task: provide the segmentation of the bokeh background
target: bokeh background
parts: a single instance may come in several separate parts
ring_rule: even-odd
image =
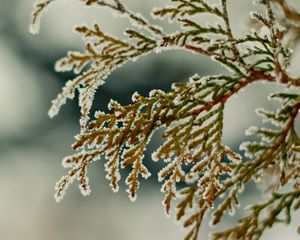
[[[75,24],[99,22],[103,29],[117,36],[121,36],[124,29],[130,25],[126,19],[114,19],[109,11],[101,9],[82,8],[80,1],[70,0],[58,0],[44,16],[39,36],[31,36],[28,31],[29,20],[34,0],[0,0],[0,240],[133,240],[178,240],[183,238],[184,231],[179,224],[175,224],[174,217],[166,218],[162,210],[162,196],[155,172],[162,166],[153,166],[149,154],[146,155],[147,164],[154,173],[149,181],[142,183],[137,201],[133,204],[128,199],[123,186],[117,195],[111,191],[103,169],[103,162],[94,163],[89,172],[92,190],[92,194],[88,197],[81,196],[76,183],[71,186],[62,202],[57,204],[53,197],[55,182],[66,172],[61,166],[61,159],[66,155],[72,153],[70,146],[73,141],[73,136],[78,133],[79,110],[76,99],[67,103],[62,109],[58,117],[50,120],[47,115],[51,100],[55,97],[66,80],[72,77],[72,74],[59,74],[54,71],[54,62],[69,50],[82,50],[82,43],[79,36],[75,35],[72,30]],[[94,109],[105,110],[108,101],[112,98],[124,103],[128,103],[134,90],[144,95],[154,88],[168,90],[173,81],[185,81],[196,72],[200,75],[219,73],[224,70],[206,58],[178,51],[149,55],[134,63],[129,63],[112,74],[105,85],[98,91]],[[244,132],[251,125],[261,125],[260,119],[254,114],[255,107],[275,108],[275,104],[265,100],[269,93],[283,88],[279,86],[255,84],[231,100],[226,108],[224,141],[234,149],[238,149],[239,143],[245,139]],[[231,0],[230,5],[230,13],[234,21],[234,33],[239,34],[246,29],[248,20],[247,12],[253,8],[250,0],[245,1]],[[300,238],[296,232],[300,218],[299,214],[295,213],[295,219],[290,226],[278,225],[266,233],[262,239],[283,239],[295,240]],[[154,5],[159,6],[164,5],[167,1],[153,0],[149,1],[127,0],[128,6],[133,10],[141,12],[147,16]],[[242,196],[242,206],[255,202],[259,192],[255,186],[249,186]],[[244,212],[242,207],[237,212],[236,217],[227,217],[224,227],[234,223]],[[292,70],[293,74],[299,73],[299,54],[297,51]],[[155,135],[149,150],[156,148],[160,144],[159,135]],[[170,32],[175,30],[176,25],[153,21],[162,25]],[[205,224],[202,229],[203,240],[209,239],[207,233],[211,230]],[[299,0],[289,1],[295,7],[300,9]]]

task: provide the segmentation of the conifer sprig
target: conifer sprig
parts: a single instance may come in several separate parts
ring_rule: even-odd
[[[119,191],[120,168],[129,168],[130,172],[125,180],[130,199],[135,201],[140,183],[140,177],[147,179],[151,175],[145,164],[144,153],[153,134],[159,129],[163,129],[163,143],[152,155],[153,161],[164,160],[165,166],[157,175],[162,184],[161,190],[165,195],[163,203],[166,214],[170,214],[173,199],[177,199],[176,218],[183,221],[183,226],[188,229],[185,239],[197,240],[204,217],[211,213],[211,225],[220,223],[226,213],[234,213],[235,208],[239,203],[239,194],[247,183],[267,179],[266,191],[268,199],[249,208],[249,215],[241,219],[235,227],[212,235],[213,239],[259,239],[265,230],[278,222],[290,222],[292,218],[291,209],[298,210],[300,203],[299,197],[300,175],[300,139],[295,127],[300,107],[300,94],[287,91],[270,95],[272,99],[281,100],[281,106],[275,113],[260,109],[256,112],[275,127],[263,128],[251,127],[246,133],[260,137],[262,141],[242,143],[240,148],[246,152],[244,157],[229,149],[222,141],[223,133],[224,110],[230,98],[254,82],[263,81],[299,88],[300,79],[290,76],[289,69],[294,49],[300,38],[300,16],[283,0],[257,0],[253,2],[265,11],[250,12],[250,17],[256,29],[247,31],[243,36],[237,37],[233,35],[227,0],[215,0],[215,4],[207,0],[171,0],[172,5],[152,10],[152,17],[176,22],[180,27],[179,31],[167,33],[140,14],[133,12],[119,0],[83,0],[81,4],[92,7],[104,7],[131,21],[133,27],[124,31],[126,37],[122,39],[102,31],[98,23],[93,26],[76,26],[75,31],[83,37],[85,52],[70,52],[56,64],[56,71],[73,71],[78,77],[68,81],[62,91],[54,101],[48,115],[55,116],[67,99],[75,97],[75,90],[79,90],[79,106],[81,107],[80,132],[72,146],[75,153],[63,159],[63,166],[71,170],[57,183],[55,196],[58,201],[62,199],[68,186],[77,178],[82,195],[90,195],[88,168],[91,163],[105,157],[105,169],[113,191]],[[147,98],[135,93],[132,97],[132,103],[124,106],[112,100],[108,105],[108,113],[97,112],[93,120],[89,119],[91,107],[97,90],[105,81],[112,71],[151,52],[169,51],[178,49],[210,57],[228,70],[228,74],[199,77],[195,75],[186,83],[174,83],[170,92],[152,90]],[[37,32],[41,15],[54,0],[45,0],[36,4],[31,23],[31,32]],[[211,20],[204,23],[197,18],[208,14]],[[292,186],[292,190],[286,191],[288,186]],[[280,218],[285,211],[285,219]]]
[[[250,214],[247,216],[239,220],[239,224],[235,227],[222,232],[214,233],[212,239],[216,240],[225,239],[225,240],[232,239],[249,239],[258,240],[266,229],[272,227],[276,223],[283,223],[290,224],[292,217],[292,212],[299,209],[300,205],[300,190],[299,189],[286,193],[273,193],[269,200],[265,202],[255,205],[248,207]]]

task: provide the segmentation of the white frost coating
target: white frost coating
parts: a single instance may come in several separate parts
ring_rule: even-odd
[[[156,54],[160,54],[163,50],[166,50],[166,47],[156,47],[154,50]]]
[[[218,44],[217,39],[213,39],[213,38],[209,41],[209,45],[214,45]]]
[[[173,100],[173,104],[174,102],[175,106],[179,106],[183,101],[184,100],[180,99],[180,96],[176,96]]]
[[[256,6],[262,4],[261,0],[256,0],[252,1],[253,5]]]
[[[152,175],[144,165],[142,165],[143,172],[141,172],[141,174],[144,179],[149,179],[147,178],[151,177],[151,175]]]
[[[154,7],[151,12],[151,17],[155,20],[163,20],[166,16],[166,15],[164,16],[156,15],[153,13],[157,11],[161,9],[160,8]],[[168,16],[168,21],[169,23],[173,23],[173,22],[177,21],[178,17],[177,19],[176,17],[172,19],[169,17]],[[170,5],[165,5],[164,8],[174,8],[174,6]]]
[[[186,126],[181,126],[181,127],[177,133],[176,135],[180,138],[182,136],[186,135],[186,133],[190,127],[190,125],[184,125]]]
[[[127,185],[130,187],[125,191],[129,193],[129,196],[130,200],[134,202],[136,200],[137,196],[137,191],[140,185],[139,181],[136,179],[134,178],[137,178],[139,173],[141,174],[143,178],[147,179],[151,175],[146,167],[142,164],[142,160],[144,157],[144,155],[142,155],[134,164],[133,169],[128,176],[125,181],[126,185]],[[141,171],[137,172],[135,170],[138,165],[142,168],[139,170]],[[133,184],[136,184],[136,187],[133,186]]]
[[[289,54],[293,54],[294,53],[294,49],[290,48],[287,48],[287,50]]]
[[[132,18],[131,17],[129,18],[132,25],[138,28],[143,28],[147,30],[153,37],[157,37],[157,34],[159,33],[154,34],[154,30],[151,29],[156,29],[157,33],[158,31],[162,33],[163,31],[162,27],[155,25],[150,25],[147,19],[143,18],[145,17],[139,13],[130,13],[130,15],[134,15],[135,17],[136,18],[134,19]],[[141,19],[143,21],[141,22],[140,22],[136,20],[135,19]],[[144,23],[146,24],[143,24]]]
[[[71,162],[73,161],[69,161],[73,156],[72,155],[70,156],[64,157],[62,161],[62,166],[65,168],[72,168],[76,163]]]
[[[92,105],[95,92],[95,90],[93,89],[89,91],[87,91],[84,87],[83,89],[79,89],[79,105],[81,108],[81,112],[80,125],[82,128],[85,127],[89,119],[89,116],[88,116]]]
[[[176,167],[176,160],[173,160],[172,162],[160,170],[158,174],[158,181],[161,182],[166,178],[162,177],[167,174],[165,173],[172,172],[173,172]],[[165,191],[163,187],[161,188],[161,192],[164,192]]]
[[[81,184],[80,186],[79,184],[79,188],[80,190],[82,195],[85,196],[89,196],[91,194],[91,190],[89,185],[87,185],[86,189],[82,188]]]
[[[122,108],[123,107],[119,104],[121,103],[119,103],[115,100],[111,99],[109,103],[108,104],[108,109],[110,110],[114,110],[118,108]]]
[[[120,17],[127,17],[129,20],[132,26],[136,27],[140,29],[144,29],[148,31],[152,36],[157,37],[158,33],[159,35],[158,31],[163,32],[162,28],[159,26],[154,25],[150,25],[148,21],[139,13],[134,13],[126,9],[124,10],[126,11],[121,11],[114,9],[110,7],[111,8],[109,8],[112,13],[113,17],[117,18]],[[154,33],[154,29],[156,29],[156,33]]]
[[[263,26],[260,30],[259,35],[260,37],[264,38],[270,36],[270,30],[267,26]]]
[[[252,158],[253,156],[253,154],[252,154],[247,151],[247,147],[250,143],[251,145],[251,142],[247,141],[245,143],[244,141],[241,145],[240,143],[239,149],[240,151],[244,151],[245,152],[245,156],[249,158]]]
[[[201,80],[201,78],[198,74],[194,74],[193,76],[189,78],[189,82],[192,83],[194,83],[200,80]]]
[[[255,111],[257,115],[262,117],[263,121],[263,123],[265,123],[269,122],[273,124],[275,126],[279,126],[279,127],[281,126],[283,122],[280,121],[280,120],[269,117],[266,117],[266,114],[273,114],[273,113],[262,108],[257,108]]]
[[[109,161],[105,163],[105,171],[107,172],[106,177],[106,179],[110,180],[115,179],[116,186],[114,186],[112,180],[110,183],[110,187],[111,187],[113,192],[115,193],[119,191],[119,187],[118,182],[120,181],[121,177],[119,170],[119,156],[115,156],[119,153],[116,153],[112,156],[105,156]],[[112,172],[112,168],[114,168],[114,172]],[[116,157],[116,161],[115,159]],[[106,153],[107,155],[107,152]]]
[[[212,56],[210,57],[212,61],[217,63],[225,68],[226,68],[229,73],[236,73],[235,70],[222,62],[218,60],[216,56]]]
[[[140,95],[137,91],[133,93],[135,94],[132,95],[132,102],[136,102],[140,100],[139,99],[142,97]]]
[[[260,175],[262,176],[260,183],[258,186],[258,187],[262,189],[265,196],[271,196],[280,184],[281,174],[280,164],[277,163],[267,168],[262,171]]]
[[[59,93],[57,97],[53,100],[52,101],[52,105],[48,112],[49,117],[52,118],[58,114],[61,107],[63,105],[66,103],[67,99],[73,99],[75,95],[75,91],[76,81],[74,80],[69,80],[63,88],[61,93]]]
[[[102,111],[98,110],[99,111],[96,111],[94,115],[96,117],[94,118],[99,118],[105,115],[106,113]]]
[[[250,14],[249,15],[251,19],[256,19],[257,12],[256,11],[252,11],[248,13]]]
[[[153,154],[152,152],[151,157],[154,162],[158,162],[160,159],[158,156],[158,155],[157,151],[153,152]]]
[[[200,161],[199,161],[195,164],[194,165],[191,169],[191,173],[194,174],[198,175],[198,173],[205,172],[202,170],[204,170],[207,164],[207,157],[204,158]]]
[[[129,198],[131,202],[135,202],[137,198],[137,194],[134,194],[133,197],[129,189],[126,190],[126,191],[128,194]],[[138,182],[137,187],[138,188],[140,184]]]
[[[82,127],[85,127],[88,120],[89,120],[89,116],[88,116],[93,103],[95,93],[99,86],[103,85],[106,82],[103,80],[103,75],[101,75],[97,77],[96,78],[92,84],[87,87],[80,89],[79,90],[79,106],[81,107],[81,111],[82,117],[81,115],[80,123]]]
[[[233,152],[232,154],[228,154],[226,155],[230,161],[236,163],[240,162],[240,161],[242,158],[240,154]],[[230,151],[230,150],[227,146],[226,148]]]
[[[277,83],[281,83],[281,81],[283,77],[283,76],[282,72],[280,72],[277,74],[276,75],[275,79]]]
[[[190,107],[194,105],[194,103],[190,102],[186,104],[182,107],[181,108],[178,112],[177,114],[179,115],[187,111],[189,111]],[[188,121],[188,119],[185,119],[190,117],[187,117],[179,120],[181,121],[179,122],[183,123]]]
[[[87,177],[85,177],[86,184],[86,188],[82,187],[83,186],[79,184],[79,188],[81,193],[83,196],[87,196],[91,194],[91,189],[89,183],[89,178]]]
[[[255,127],[251,127],[247,130],[246,131],[246,135],[256,135],[260,136],[263,141],[268,142],[274,138],[278,133],[277,131],[265,128],[262,128],[258,129],[260,128]],[[262,131],[262,133],[256,133],[260,130]]]
[[[50,3],[56,0],[49,0],[47,1],[38,1],[34,4],[35,8],[34,12],[32,14],[30,23],[29,28],[29,32],[34,35],[39,33],[41,21],[41,18],[46,11],[47,13]],[[44,5],[42,9],[41,7],[42,3]]]
[[[252,126],[246,130],[245,133],[246,136],[250,136],[256,134],[256,133],[258,129],[257,127],[253,126]]]
[[[280,22],[276,22],[274,25],[274,28],[281,32],[283,32],[287,31],[287,28],[279,23]]]
[[[55,186],[55,190],[57,191],[61,190],[59,195],[58,194],[57,192],[54,196],[56,202],[60,202],[63,198],[66,192],[66,191],[70,185],[70,183],[71,185],[76,177],[76,173],[73,177],[68,176],[64,176],[57,182]],[[61,189],[60,186],[64,181],[65,184],[63,189]]]
[[[149,92],[149,96],[150,98],[161,95],[165,94],[166,93],[162,90],[158,89],[154,89]]]
[[[68,51],[67,53],[67,57],[62,58],[56,61],[54,68],[56,72],[61,72],[72,71],[73,68],[75,64],[75,62],[72,64],[62,64],[63,62],[67,62],[69,59],[71,54],[77,55],[81,55],[81,53],[76,51]]]
[[[198,178],[198,174],[190,172],[190,173],[187,174],[185,180],[185,181],[187,184],[191,184],[196,182]]]
[[[114,145],[114,146],[110,148],[105,151],[105,158],[108,160],[110,160],[111,156],[110,158],[110,155],[117,150],[118,146],[119,145]]]
[[[173,109],[169,109],[169,111],[167,113],[166,117],[169,117],[174,115],[174,110]]]
[[[38,34],[40,29],[40,20],[41,16],[37,18],[36,19],[36,20],[34,24],[31,23],[29,26],[29,32],[34,35]]]

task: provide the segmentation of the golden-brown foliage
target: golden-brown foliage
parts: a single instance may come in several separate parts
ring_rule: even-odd
[[[120,39],[102,31],[99,25],[90,26],[76,26],[76,32],[83,36],[85,44],[85,53],[69,52],[67,56],[56,63],[56,71],[73,71],[78,75],[75,79],[68,81],[62,91],[54,101],[49,113],[51,117],[55,116],[68,98],[73,98],[77,88],[79,92],[79,104],[81,108],[80,132],[73,145],[76,154],[64,158],[63,165],[71,170],[57,183],[55,196],[58,201],[62,199],[68,186],[74,179],[78,179],[81,192],[87,196],[90,192],[87,170],[89,165],[103,156],[106,160],[105,168],[113,191],[119,191],[120,168],[131,168],[126,180],[129,196],[132,200],[136,199],[140,176],[146,179],[151,175],[144,163],[144,152],[156,129],[163,128],[164,143],[151,155],[154,161],[162,160],[167,164],[158,174],[159,181],[163,182],[161,190],[166,194],[163,202],[166,213],[170,214],[172,199],[178,199],[176,220],[184,219],[183,226],[189,229],[185,239],[197,239],[203,218],[211,212],[211,224],[216,226],[221,220],[225,213],[233,213],[235,208],[239,203],[239,194],[246,184],[253,180],[258,181],[262,178],[269,177],[274,179],[267,188],[269,196],[266,201],[249,207],[249,214],[240,220],[237,226],[224,231],[213,233],[212,239],[259,239],[265,229],[278,222],[291,222],[291,210],[300,208],[300,138],[295,129],[295,123],[300,107],[300,94],[285,92],[272,94],[270,98],[281,101],[281,107],[273,113],[259,108],[258,114],[275,126],[271,129],[251,127],[247,133],[261,137],[261,141],[242,143],[240,148],[246,152],[244,158],[223,144],[223,116],[227,101],[241,90],[254,82],[265,81],[294,87],[299,90],[300,80],[290,76],[288,71],[293,51],[300,37],[300,16],[283,0],[263,0],[253,1],[266,12],[254,12],[249,15],[257,31],[248,31],[243,37],[235,37],[232,32],[227,6],[227,0],[215,0],[215,4],[205,0],[171,0],[173,5],[153,10],[152,16],[158,18],[177,22],[181,27],[180,31],[168,34],[139,14],[132,12],[119,0],[84,0],[82,5],[105,7],[131,20],[134,28],[125,30],[126,39]],[[96,112],[94,120],[89,121],[89,114],[96,91],[112,71],[129,61],[133,61],[150,52],[158,52],[179,49],[210,57],[228,70],[228,74],[200,77],[196,74],[186,83],[173,83],[171,91],[167,93],[159,90],[152,90],[147,98],[135,93],[132,97],[133,102],[125,107],[112,100],[109,104],[110,113]],[[41,14],[54,0],[37,3],[32,18],[32,32],[36,32]],[[206,13],[214,18],[213,22],[206,24],[197,21],[195,17]],[[286,214],[286,219],[280,219],[282,214]],[[287,193],[285,186],[292,186]],[[145,31],[135,30],[137,26]]]

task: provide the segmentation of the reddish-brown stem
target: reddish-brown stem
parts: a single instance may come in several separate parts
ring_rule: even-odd
[[[299,87],[300,85],[300,79],[289,77],[285,72],[281,72],[282,75],[280,79],[280,83],[287,84],[293,86]]]
[[[291,128],[293,128],[295,121],[300,109],[300,103],[298,103],[294,108],[289,118],[286,123],[283,127],[281,131],[282,133],[280,137],[279,138],[267,152],[257,159],[251,165],[250,163],[249,168],[245,169],[244,168],[244,173],[239,175],[237,178],[232,179],[224,184],[224,188],[223,188],[218,192],[218,196],[219,196],[225,192],[235,184],[238,183],[242,183],[244,184],[249,181],[254,174],[256,169],[263,164],[268,164],[271,162],[269,161],[264,161],[267,159],[272,156],[278,147],[280,147],[286,140],[288,134]]]
[[[187,44],[183,46],[183,48],[192,52],[195,53],[203,55],[210,57],[216,56],[217,57],[224,58],[224,56],[220,54],[206,50],[202,48],[193,46],[194,45]],[[234,58],[227,57],[225,58],[231,61],[234,61],[235,60]]]
[[[294,108],[289,118],[284,126],[281,131],[281,133],[282,133],[280,137],[271,148],[272,149],[268,150],[267,154],[263,156],[263,157],[256,160],[254,165],[253,168],[254,169],[262,163],[267,158],[271,157],[278,148],[285,142],[289,132],[294,126],[295,120],[298,114],[300,107],[300,103],[298,103]],[[265,163],[267,164],[270,162],[268,161]]]
[[[258,71],[252,71],[252,72],[249,77],[248,77],[244,80],[240,82],[229,92],[221,97],[211,101],[197,109],[195,109],[188,113],[188,115],[196,115],[204,111],[208,111],[214,106],[218,104],[225,104],[226,101],[231,97],[249,84],[259,80],[272,81],[270,82],[275,81],[275,78],[272,76],[271,75],[262,73]]]
[[[299,22],[300,22],[300,16],[294,11],[290,9],[290,8],[285,1],[286,0],[277,0],[277,1],[282,8],[285,14],[286,18],[287,18],[294,21]]]

